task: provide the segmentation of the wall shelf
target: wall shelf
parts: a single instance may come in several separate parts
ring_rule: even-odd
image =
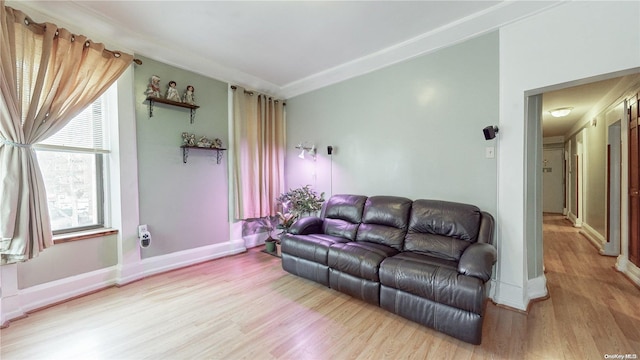
[[[154,105],[156,102],[165,104],[178,107],[186,108],[190,109],[190,123],[193,123],[195,116],[196,110],[199,106],[170,100],[156,97],[152,96],[148,96],[146,99],[149,103],[149,117],[153,117],[153,113]]]
[[[223,152],[228,149],[222,148],[210,148],[194,146],[183,145],[179,147],[182,148],[183,154],[183,163],[187,164],[187,161],[190,149],[196,149],[203,150],[216,151],[216,156],[217,164],[220,164],[223,154]]]

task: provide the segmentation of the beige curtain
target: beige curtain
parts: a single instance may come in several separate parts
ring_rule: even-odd
[[[285,123],[285,106],[283,101],[275,100],[265,95],[247,91],[240,87],[234,89],[233,100],[233,148],[235,215],[237,219],[259,218],[276,215],[277,207],[276,199],[284,190]]]
[[[44,185],[35,154],[30,145],[40,142],[55,133],[102,94],[122,73],[132,63],[132,55],[105,50],[102,44],[93,43],[82,35],[75,35],[50,23],[36,24],[23,13],[4,5],[4,0],[0,1],[0,237],[0,260],[2,264],[24,261],[37,256],[39,252],[52,245],[52,235]]]

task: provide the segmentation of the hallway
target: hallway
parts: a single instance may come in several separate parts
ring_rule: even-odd
[[[561,215],[545,215],[543,228],[545,272],[550,299],[532,304],[529,316],[533,319],[541,316],[541,321],[546,322],[550,320],[545,318],[552,314],[555,319],[538,330],[554,332],[556,336],[544,336],[546,340],[561,339],[562,352],[567,358],[598,359],[608,358],[604,355],[629,354],[632,359],[640,355],[640,290],[622,274],[615,270],[616,257],[601,256],[592,244],[585,238]],[[544,348],[553,348],[553,344]]]

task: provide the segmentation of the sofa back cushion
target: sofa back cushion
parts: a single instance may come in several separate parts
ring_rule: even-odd
[[[334,195],[326,202],[323,212],[324,216],[323,231],[326,234],[345,238],[354,241],[358,227],[362,219],[362,215],[365,202],[367,198],[366,196],[352,195]]]
[[[398,250],[402,250],[403,242],[407,232],[412,201],[404,197],[382,196],[376,196],[367,198],[363,212],[362,223],[358,229],[356,240],[382,244],[392,247]]]
[[[458,261],[463,251],[471,244],[477,241],[480,225],[481,213],[479,209],[472,205],[433,200],[417,200],[413,202],[407,234],[403,250],[427,254],[445,259]]]

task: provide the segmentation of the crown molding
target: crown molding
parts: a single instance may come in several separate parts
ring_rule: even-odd
[[[55,9],[44,8],[35,2],[6,1],[8,5],[27,12],[37,21],[51,21],[87,35],[94,39],[119,48],[124,51],[129,51],[172,66],[190,71],[225,82],[238,85],[278,97],[287,99],[381,69],[388,66],[421,56],[495,30],[501,27],[536,14],[563,3],[561,0],[551,1],[504,1],[486,10],[461,19],[403,42],[368,55],[281,86],[258,77],[218,63],[193,52],[179,51],[162,43],[159,39],[138,37],[134,36],[114,39],[109,37],[109,32],[98,24],[112,22],[109,18],[94,12],[77,2],[57,2]],[[95,25],[83,25],[83,21],[89,18],[97,21],[90,22]],[[38,19],[30,13],[34,11],[38,14]]]
[[[505,1],[486,10],[395,45],[371,54],[285,85],[281,89],[281,93],[286,99],[306,93],[352,78],[372,72],[391,65],[415,58],[487,33],[496,30],[501,27],[539,13],[561,4],[564,1]]]

